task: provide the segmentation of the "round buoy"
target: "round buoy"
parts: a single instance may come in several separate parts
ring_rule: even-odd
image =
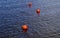
[[[28,28],[29,27],[25,24],[23,25],[21,26],[23,27],[21,27],[23,31],[23,32],[27,32]]]
[[[37,9],[36,12],[39,16],[40,13],[40,9]]]
[[[30,1],[28,4],[29,7],[32,7],[32,3]]]

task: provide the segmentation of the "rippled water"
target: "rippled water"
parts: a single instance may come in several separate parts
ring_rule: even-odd
[[[36,0],[38,1],[32,0],[0,0],[0,38],[60,38],[60,0]],[[22,24],[27,24],[29,27],[29,29],[27,33],[23,33],[21,29],[21,25],[24,25]],[[41,13],[40,16],[37,15],[35,11],[38,7],[39,8],[41,9]],[[32,8],[29,8],[27,4],[30,2],[32,2]]]

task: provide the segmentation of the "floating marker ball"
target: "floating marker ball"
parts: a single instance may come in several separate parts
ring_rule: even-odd
[[[36,12],[39,16],[40,13],[40,9],[37,9]]]
[[[28,28],[29,27],[25,24],[26,25],[22,25],[22,27],[21,27],[23,31],[23,32],[27,32]]]
[[[30,3],[29,1],[28,6],[31,7],[32,5],[31,1]]]

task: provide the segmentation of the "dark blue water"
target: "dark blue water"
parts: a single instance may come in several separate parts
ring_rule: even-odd
[[[60,38],[60,0],[0,0],[0,38]],[[29,29],[27,33],[23,33],[21,29],[21,27],[23,24],[27,24],[29,27]],[[36,13],[36,9],[39,8],[41,9],[41,13],[39,17]],[[32,8],[29,8],[28,5],[29,2],[32,2]]]

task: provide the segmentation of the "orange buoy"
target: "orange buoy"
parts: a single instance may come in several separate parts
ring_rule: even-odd
[[[25,24],[23,25],[21,26],[23,27],[21,27],[23,31],[23,32],[27,32],[28,28],[29,27]]]
[[[36,12],[39,16],[40,13],[40,9],[37,9]]]
[[[29,7],[32,7],[32,3],[30,1],[28,4]]]

